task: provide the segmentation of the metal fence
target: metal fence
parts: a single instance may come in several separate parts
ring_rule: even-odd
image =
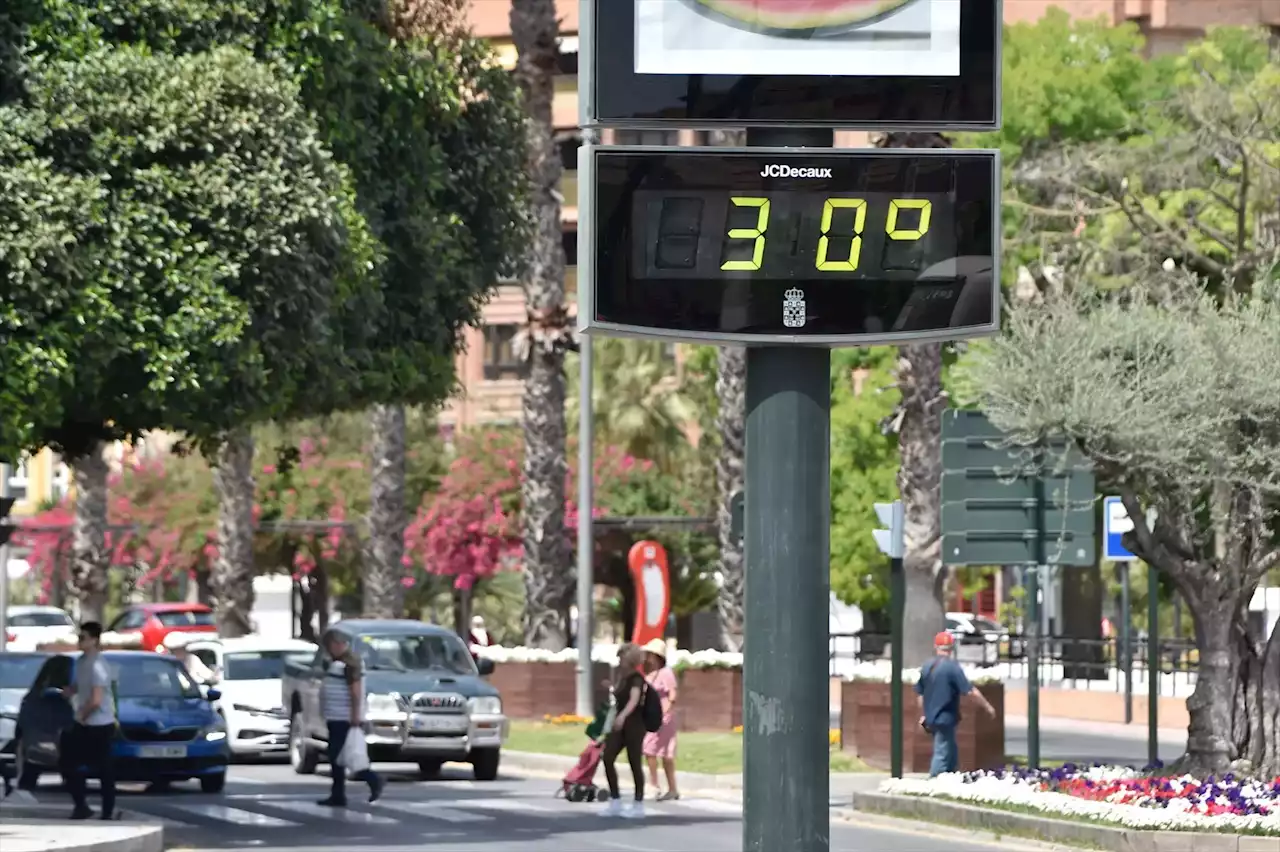
[[[1050,635],[1040,638],[1039,680],[1042,685],[1076,689],[1124,692],[1127,684],[1134,690],[1143,691],[1152,667],[1148,665],[1149,644],[1145,637],[1131,637],[1127,654],[1120,638],[1084,639]],[[962,663],[990,669],[992,674],[1007,682],[1024,682],[1029,679],[1029,664],[1026,658],[1026,637],[1017,633],[998,637],[964,636],[957,637],[957,659]],[[829,671],[832,677],[848,677],[883,663],[887,670],[891,636],[881,633],[858,632],[829,634]],[[1184,697],[1194,689],[1198,654],[1193,642],[1186,640],[1164,640],[1157,643],[1161,694]]]

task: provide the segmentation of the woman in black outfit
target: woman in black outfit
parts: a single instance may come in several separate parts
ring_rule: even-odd
[[[643,669],[644,650],[631,645],[620,657],[613,695],[617,710],[612,729],[607,739],[602,757],[611,798],[605,812],[606,816],[621,816],[629,818],[643,817],[644,779],[643,746],[646,730],[642,715],[641,703],[645,682]],[[627,808],[622,807],[616,765],[616,760],[625,748],[632,773],[635,792],[634,802]]]

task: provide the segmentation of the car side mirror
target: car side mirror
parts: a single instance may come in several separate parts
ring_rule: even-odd
[[[495,669],[495,665],[492,660],[485,658],[481,658],[477,660],[477,667],[478,673],[482,676],[487,676],[493,673]]]
[[[222,694],[221,691],[215,688],[207,689],[206,695],[206,699],[211,702],[219,700]]]

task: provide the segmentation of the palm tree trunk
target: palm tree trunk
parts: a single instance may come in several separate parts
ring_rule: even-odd
[[[932,639],[945,625],[944,593],[947,574],[941,560],[941,417],[946,404],[941,384],[943,360],[941,343],[900,346],[897,379],[901,400],[901,424],[899,430],[900,464],[898,486],[905,513],[903,562],[906,591],[904,630],[904,663],[909,666],[921,665],[933,652]],[[947,138],[937,133],[885,133],[875,145],[882,148],[951,148]]]
[[[529,358],[522,404],[524,451],[521,510],[525,566],[526,599],[523,626],[525,644],[534,647],[563,649],[568,641],[560,613],[567,607],[573,586],[570,552],[565,526],[566,432],[564,352],[573,345],[565,304],[563,236],[559,187],[563,171],[555,143],[552,112],[559,47],[555,0],[513,0],[510,21],[518,58],[515,72],[523,91],[528,115],[528,174],[530,181],[532,230],[523,278],[528,324],[524,337]]]
[[[218,534],[218,550],[211,577],[211,590],[219,634],[230,639],[252,633],[251,615],[254,599],[253,587],[254,571],[253,547],[255,486],[252,468],[254,449],[252,434],[246,427],[230,432],[218,450],[214,472],[214,482],[219,501]]]
[[[108,598],[108,554],[106,540],[107,524],[107,495],[108,464],[104,455],[105,445],[97,442],[87,454],[74,460],[72,464],[75,492],[70,585],[79,605],[80,621],[100,621],[104,619]]]
[[[720,555],[721,590],[717,600],[721,645],[725,650],[738,651],[742,648],[744,616],[744,555],[742,542],[732,530],[731,497],[744,487],[746,408],[745,404],[747,363],[745,347],[723,347],[718,350],[716,390],[718,401],[716,427],[720,441],[720,450],[716,462],[717,496],[717,524]]]
[[[367,562],[363,576],[363,616],[371,618],[399,618],[403,610],[403,589],[400,580],[404,573],[402,562],[405,548],[404,539],[407,522],[405,489],[406,465],[406,412],[403,406],[376,405],[370,411],[370,427],[372,434],[372,465]]]

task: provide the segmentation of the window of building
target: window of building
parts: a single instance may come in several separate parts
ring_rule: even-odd
[[[567,171],[576,171],[578,167],[578,150],[582,143],[581,133],[576,131],[562,136],[557,139],[557,144],[563,168]]]
[[[628,130],[620,129],[615,131],[614,144],[623,145],[671,146],[679,146],[679,131],[673,130]]]
[[[562,243],[565,254],[565,261],[567,266],[576,266],[578,262],[578,234],[576,230],[564,230],[562,237]]]
[[[20,503],[26,502],[28,495],[28,475],[29,459],[25,456],[21,456],[14,465],[5,465],[3,469],[7,476],[8,496],[13,498]]]
[[[484,376],[486,380],[513,379],[523,378],[525,371],[525,364],[517,355],[514,343],[519,328],[514,324],[487,325],[484,329]]]

